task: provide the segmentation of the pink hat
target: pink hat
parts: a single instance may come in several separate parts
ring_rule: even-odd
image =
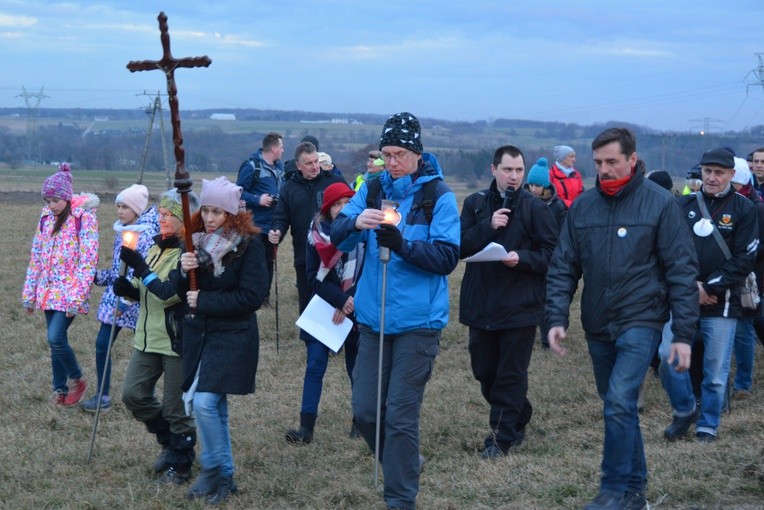
[[[139,184],[134,184],[119,193],[116,198],[115,203],[122,203],[127,206],[138,216],[143,214],[148,206],[148,201],[149,195],[146,186]]]
[[[41,192],[43,200],[52,199],[71,201],[73,193],[72,182],[72,175],[69,163],[60,163],[58,172],[46,179],[43,184]]]
[[[351,198],[355,193],[348,185],[342,182],[336,182],[327,187],[324,191],[322,205],[320,210],[321,214],[326,215],[331,207],[342,198]]]
[[[200,199],[200,206],[210,206],[217,207],[233,215],[238,214],[242,187],[232,184],[226,177],[222,176],[212,180],[203,179],[202,188]]]

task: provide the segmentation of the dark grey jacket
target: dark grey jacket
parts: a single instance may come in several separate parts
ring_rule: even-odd
[[[272,219],[272,229],[280,231],[283,238],[291,226],[294,261],[294,267],[306,264],[306,244],[310,223],[322,204],[324,190],[330,185],[337,182],[346,182],[343,178],[328,171],[321,171],[315,179],[307,181],[298,170],[281,189],[278,203]]]
[[[699,301],[697,285],[698,267],[694,246],[677,201],[666,190],[636,174],[622,190],[612,197],[602,192],[599,185],[581,194],[571,205],[548,271],[546,311],[550,327],[569,325],[570,305],[582,275],[584,284],[581,300],[581,320],[587,337],[594,340],[613,341],[629,328],[637,326],[649,327],[660,331],[672,311],[674,342],[691,343],[696,330],[699,313]]]

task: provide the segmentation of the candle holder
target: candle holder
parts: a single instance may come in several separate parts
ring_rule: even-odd
[[[392,225],[397,226],[400,222],[402,218],[400,214],[397,209],[399,205],[396,201],[388,200],[383,199],[381,202],[381,209],[384,215],[383,223]]]
[[[122,246],[135,250],[137,246],[139,235],[138,233],[130,230],[122,230]]]

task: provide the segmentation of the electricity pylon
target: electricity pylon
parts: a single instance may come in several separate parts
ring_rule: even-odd
[[[25,154],[25,161],[31,161],[33,153],[35,153],[35,161],[39,162],[40,158],[39,149],[37,141],[37,116],[40,103],[44,98],[50,98],[43,91],[43,86],[38,93],[33,93],[27,92],[26,88],[22,84],[22,93],[15,97],[23,97],[25,101],[27,109],[26,141]],[[33,98],[37,99],[33,105],[29,100]]]

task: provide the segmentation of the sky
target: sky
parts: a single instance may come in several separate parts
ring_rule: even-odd
[[[467,122],[505,118],[587,124],[622,121],[669,131],[737,131],[764,123],[764,4],[761,0],[522,1],[514,0],[363,1],[359,0],[285,1],[242,0],[84,1],[0,0],[0,107],[24,107],[28,104],[47,108],[145,108],[151,101],[144,93],[166,92],[166,81],[159,71],[130,73],[125,65],[132,60],[158,60],[162,56],[157,17],[161,9],[167,14],[173,56],[177,58],[206,55],[213,59],[210,68],[176,70],[181,115],[186,110],[248,108],[336,113],[352,117],[353,113],[391,114],[407,110],[420,117]]]

